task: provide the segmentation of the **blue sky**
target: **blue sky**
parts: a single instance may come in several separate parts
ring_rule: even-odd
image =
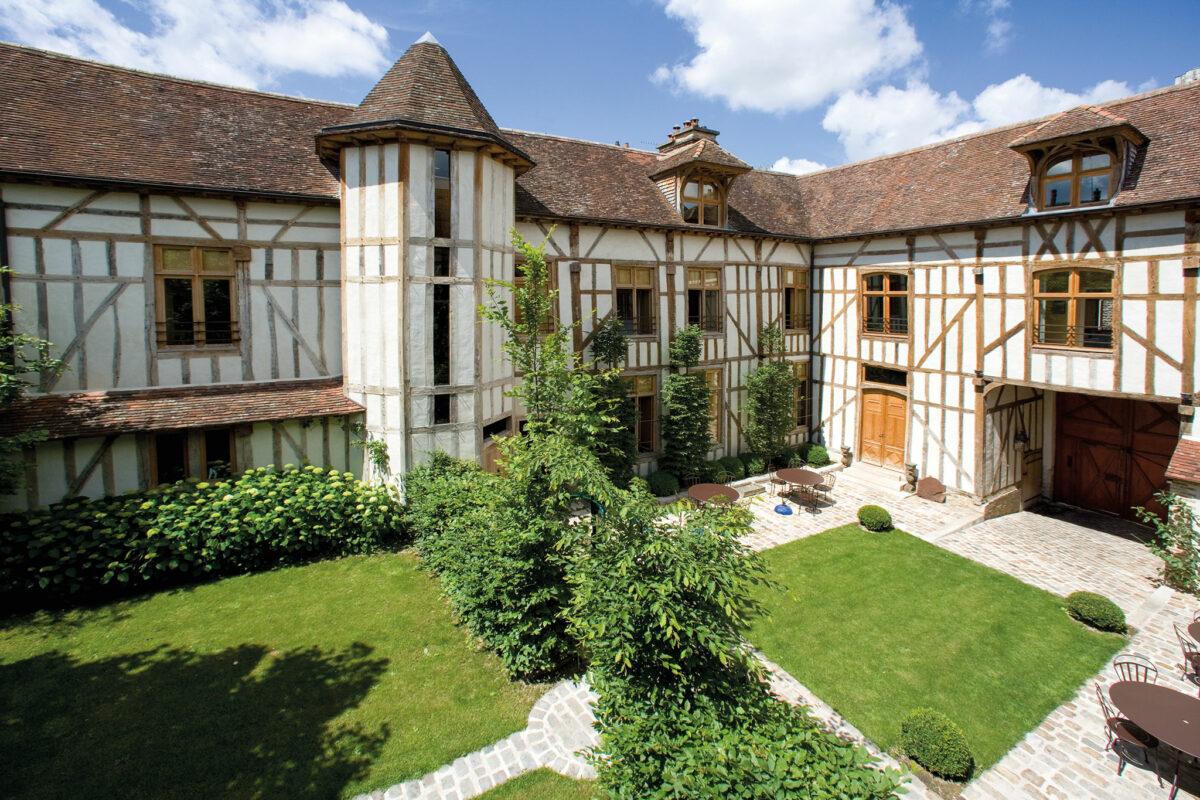
[[[1022,2],[1018,0],[952,0],[898,4],[861,0],[624,0],[555,3],[466,0],[415,3],[344,0],[0,0],[0,38],[128,66],[316,98],[356,103],[416,38],[429,29],[445,46],[501,126],[648,148],[662,142],[672,125],[693,117],[722,132],[721,144],[754,166],[801,170],[863,158],[1170,84],[1178,74],[1200,65],[1199,2]]]

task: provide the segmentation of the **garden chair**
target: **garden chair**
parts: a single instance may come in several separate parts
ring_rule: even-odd
[[[1131,654],[1126,656],[1121,656],[1114,662],[1113,666],[1120,680],[1150,683],[1156,683],[1158,675],[1157,667],[1147,658],[1138,654]]]
[[[811,487],[815,497],[823,497],[832,504],[832,493],[836,484],[836,474],[831,472],[822,475],[822,483]]]
[[[785,496],[790,485],[778,477],[777,471],[773,469],[768,474],[768,483],[771,493],[776,496]]]
[[[1200,673],[1200,647],[1191,639],[1186,630],[1176,622],[1173,626],[1179,642],[1183,658],[1183,677],[1187,680],[1189,672],[1193,674]]]
[[[1142,766],[1149,767],[1149,751],[1158,746],[1158,740],[1127,719],[1121,716],[1110,706],[1104,690],[1099,684],[1095,688],[1105,722],[1107,737],[1106,751],[1111,749],[1119,758],[1118,775],[1121,775],[1127,760],[1124,751],[1114,745],[1119,742],[1129,748],[1141,749],[1143,756]]]

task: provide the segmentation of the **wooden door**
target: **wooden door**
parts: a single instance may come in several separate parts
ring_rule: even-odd
[[[1169,405],[1115,398],[1068,394],[1060,394],[1058,400],[1057,451],[1054,482],[1056,499],[1085,508],[1134,519],[1133,506],[1145,506],[1159,510],[1152,496],[1166,486],[1165,471],[1179,437],[1179,421],[1175,408]]]
[[[891,469],[902,470],[904,462],[907,420],[907,405],[905,396],[890,391],[878,389],[864,389],[860,451],[861,459],[866,462]]]

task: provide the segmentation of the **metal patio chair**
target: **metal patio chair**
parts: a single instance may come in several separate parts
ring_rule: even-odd
[[[1185,629],[1177,623],[1172,623],[1181,648],[1183,660],[1183,678],[1187,680],[1189,673],[1194,674],[1200,673],[1200,647],[1194,642]]]
[[[1120,680],[1148,683],[1157,683],[1158,671],[1157,667],[1147,658],[1138,654],[1131,654],[1119,657],[1114,663],[1113,667]]]
[[[1115,746],[1118,741],[1129,748],[1141,749],[1143,756],[1142,766],[1149,767],[1149,751],[1158,745],[1158,740],[1115,711],[1110,705],[1103,688],[1097,684],[1095,688],[1105,722],[1107,737],[1106,750],[1112,750],[1119,758],[1118,775],[1121,775],[1127,760],[1124,751]]]

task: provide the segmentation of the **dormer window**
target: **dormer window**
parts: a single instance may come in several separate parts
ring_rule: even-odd
[[[703,180],[688,180],[684,182],[681,198],[681,211],[684,221],[688,223],[712,226],[721,226],[723,215],[722,193],[720,187],[714,182]]]
[[[1080,206],[1108,202],[1114,181],[1112,175],[1114,159],[1108,152],[1078,152],[1053,161],[1046,169],[1043,181],[1043,194],[1041,207],[1045,209]]]

